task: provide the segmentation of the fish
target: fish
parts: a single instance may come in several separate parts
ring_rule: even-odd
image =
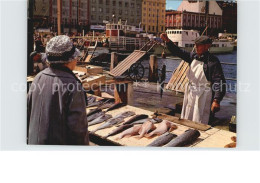
[[[157,138],[151,143],[146,146],[148,146],[159,147],[164,145],[170,142],[173,138],[177,137],[178,136],[169,132],[167,132],[161,135]]]
[[[102,110],[98,108],[97,108],[93,110],[91,110],[88,114],[87,112],[87,117],[99,112],[103,111]]]
[[[104,115],[106,113],[102,112],[97,112],[99,113],[92,114],[92,115],[87,117],[87,121],[89,122],[99,117]]]
[[[190,129],[186,131],[185,132],[169,142],[169,143],[164,146],[166,147],[182,147],[186,145],[190,144],[196,140],[200,135],[200,132],[197,130]]]
[[[103,122],[113,117],[111,116],[113,115],[107,114],[103,114],[105,115],[100,116],[97,118],[88,123],[88,126],[90,126],[98,124]]]
[[[156,128],[155,130],[145,136],[149,138],[155,135],[161,135],[168,131],[172,131],[178,128],[177,127],[177,126],[171,122],[166,120],[162,120],[164,121],[160,123],[159,124]]]
[[[127,104],[122,103],[118,103],[111,106],[111,107],[106,110],[106,112],[114,110],[122,107],[126,105]]]
[[[111,132],[109,134],[104,137],[104,138],[108,138],[109,136],[113,136],[118,134],[134,126],[131,124],[125,124],[127,125],[122,125],[118,127]]]
[[[134,122],[140,120],[149,118],[148,117],[148,115],[142,114],[134,116],[124,123],[124,125],[128,124],[132,124]]]
[[[135,113],[131,111],[128,111],[121,113],[110,119],[106,122],[100,126],[96,129],[91,132],[92,133],[93,133],[99,130],[111,127],[112,126],[118,124],[122,122],[124,122],[124,118],[125,118],[135,115]]]
[[[121,117],[125,118],[135,115],[135,112],[129,111],[125,111],[127,112],[123,112],[115,116],[115,119],[117,117]]]
[[[116,140],[123,139],[121,138],[133,136],[135,135],[138,135],[139,133],[140,128],[141,130],[142,125],[134,125],[134,126],[122,132],[120,135]]]
[[[141,138],[145,136],[150,130],[154,130],[156,128],[154,124],[155,123],[153,123],[150,121],[146,121],[146,122],[142,124],[140,131],[139,129],[139,134],[136,138],[140,139]]]
[[[153,118],[145,118],[147,119],[142,119],[134,122],[131,124],[135,124],[133,125],[138,124],[142,124],[146,122],[146,121],[150,121],[155,124],[164,121],[162,119],[156,118],[151,119]]]
[[[92,104],[92,103],[96,102],[96,97],[92,96],[87,96],[87,102],[88,104]]]
[[[114,102],[115,100],[116,99],[109,98],[105,98],[103,99],[102,99],[98,101],[92,103],[87,106],[88,107],[92,107],[104,105],[105,103]]]

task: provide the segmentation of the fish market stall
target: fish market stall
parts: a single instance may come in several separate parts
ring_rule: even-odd
[[[105,108],[103,111],[106,115],[110,115],[110,119],[103,122],[99,122],[98,124],[91,125],[88,127],[90,134],[90,139],[92,135],[93,136],[99,138],[98,142],[94,142],[100,145],[104,145],[108,141],[111,145],[128,146],[147,146],[156,140],[160,135],[155,135],[147,138],[147,134],[141,137],[137,134],[127,137],[120,138],[125,131],[130,129],[130,126],[124,130],[118,131],[115,135],[107,136],[120,127],[122,127],[124,123],[138,115],[147,115],[150,120],[154,117],[154,113],[150,111],[128,105],[124,105],[126,106],[121,106],[112,110],[106,112]],[[228,144],[233,142],[230,137],[235,137],[236,135],[235,133],[226,131],[211,127],[206,124],[203,128],[200,123],[198,127],[201,130],[197,130],[196,127],[195,122],[191,123],[187,123],[179,122],[179,118],[175,117],[171,118],[174,120],[170,121],[169,119],[172,119],[164,116],[159,117],[156,119],[163,118],[173,123],[170,123],[176,127],[169,133],[174,135],[173,140],[187,132],[187,130],[191,129],[195,129],[198,137],[194,137],[194,139],[189,143],[183,145],[183,147],[211,147],[222,148]],[[129,111],[132,113],[131,115],[127,116],[122,120],[120,120],[112,125],[105,127],[105,123],[110,120],[112,122],[111,117],[115,119],[116,116]],[[154,121],[154,129],[157,129],[164,119],[159,122]],[[92,110],[96,108],[95,106],[86,108],[88,115],[92,108]],[[131,127],[141,125],[141,126],[145,123],[139,124],[138,123]],[[89,120],[88,124],[92,123]],[[100,131],[96,129],[101,128]],[[102,130],[102,124],[104,127]],[[142,120],[145,121],[145,119]]]

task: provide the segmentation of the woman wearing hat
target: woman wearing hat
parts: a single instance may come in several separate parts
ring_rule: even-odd
[[[46,56],[49,67],[39,73],[35,78],[29,90],[27,98],[28,105],[27,107],[28,113],[27,117],[28,121],[28,144],[73,145],[88,145],[89,142],[88,137],[88,127],[86,115],[86,96],[80,81],[75,76],[72,71],[75,67],[77,62],[77,58],[80,54],[79,50],[74,47],[72,42],[68,36],[61,35],[63,36],[57,36],[53,38],[47,43],[46,50]]]
[[[225,94],[226,90],[226,83],[222,68],[218,58],[208,52],[213,40],[206,36],[202,36],[198,37],[195,41],[196,49],[196,53],[191,52],[191,53],[182,50],[172,42],[169,39],[165,33],[161,34],[161,38],[165,41],[169,50],[172,54],[177,56],[189,63],[189,69],[187,73],[187,76],[189,80],[188,84],[185,87],[185,91],[183,104],[181,116],[182,119],[186,119],[202,123],[207,124],[212,121],[214,114],[220,110],[220,102],[223,98]]]

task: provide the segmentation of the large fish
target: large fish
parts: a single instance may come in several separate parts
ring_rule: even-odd
[[[108,138],[109,136],[113,136],[118,134],[134,126],[131,124],[125,124],[127,125],[122,125],[118,127],[111,132],[109,134],[104,137],[104,138]]]
[[[106,113],[102,112],[97,112],[99,113],[95,113],[90,116],[87,117],[87,121],[90,122],[95,119],[99,117],[104,115]]]
[[[102,110],[98,108],[97,108],[93,110],[91,110],[88,114],[87,112],[87,117],[99,112],[103,111]]]
[[[98,101],[92,103],[87,106],[88,107],[101,106],[107,103],[110,103],[115,101],[115,99],[109,98],[106,98],[102,99]]]
[[[200,135],[200,132],[197,130],[190,129],[186,131],[185,132],[174,139],[167,144],[166,145],[165,147],[182,147],[186,145],[190,144],[196,140]]]
[[[177,136],[177,135],[167,132],[163,134],[154,140],[153,142],[146,146],[151,146],[158,147],[162,146],[168,143],[174,138]]]
[[[140,130],[139,129],[139,134],[136,138],[140,139],[141,138],[145,136],[148,132],[155,129],[156,128],[154,124],[155,123],[150,122],[152,121],[147,121],[143,124],[142,125],[142,126]]]
[[[121,113],[110,119],[106,122],[100,126],[96,129],[91,132],[92,133],[93,133],[99,130],[111,127],[112,126],[118,124],[125,121],[124,120],[124,119],[131,116],[135,115],[135,113],[131,111],[128,111]]]
[[[106,110],[106,112],[114,110],[122,107],[126,105],[127,104],[121,103],[116,103],[118,104],[114,104]]]
[[[171,122],[166,120],[162,121],[164,122],[159,123],[159,124],[154,131],[153,131],[147,135],[145,136],[147,137],[151,137],[155,135],[161,135],[168,131],[172,131],[178,128],[177,127],[177,126]]]
[[[148,118],[148,115],[142,114],[134,116],[124,123],[124,125],[127,124],[133,124],[131,123],[135,122],[139,120],[146,119]]]
[[[117,140],[121,139],[125,137],[129,137],[132,136],[140,134],[139,133],[140,128],[141,130],[142,125],[136,125],[122,132],[118,138],[117,139]]]
[[[147,119],[142,119],[134,122],[131,124],[135,124],[133,125],[138,124],[142,124],[148,121],[149,121],[155,124],[158,123],[162,122],[164,120],[157,118],[152,118],[154,119],[150,118],[145,118]]]
[[[88,123],[88,126],[90,126],[98,124],[103,122],[113,117],[111,116],[113,115],[107,114],[103,114],[105,115],[100,116],[97,118]]]
[[[96,97],[92,96],[87,96],[87,101],[88,105],[92,104],[92,103],[96,102]]]

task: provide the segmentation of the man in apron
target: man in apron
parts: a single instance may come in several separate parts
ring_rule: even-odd
[[[222,68],[218,58],[208,52],[213,40],[206,36],[201,36],[196,38],[195,42],[196,48],[196,53],[191,52],[191,53],[182,50],[172,42],[169,39],[165,33],[161,34],[161,38],[166,42],[168,50],[174,55],[179,57],[185,61],[189,63],[189,69],[187,73],[187,76],[189,80],[188,84],[185,87],[185,91],[182,110],[181,117],[182,119],[186,119],[198,122],[205,124],[211,124],[214,114],[220,110],[220,102],[223,98],[225,94],[226,90],[226,83]]]

